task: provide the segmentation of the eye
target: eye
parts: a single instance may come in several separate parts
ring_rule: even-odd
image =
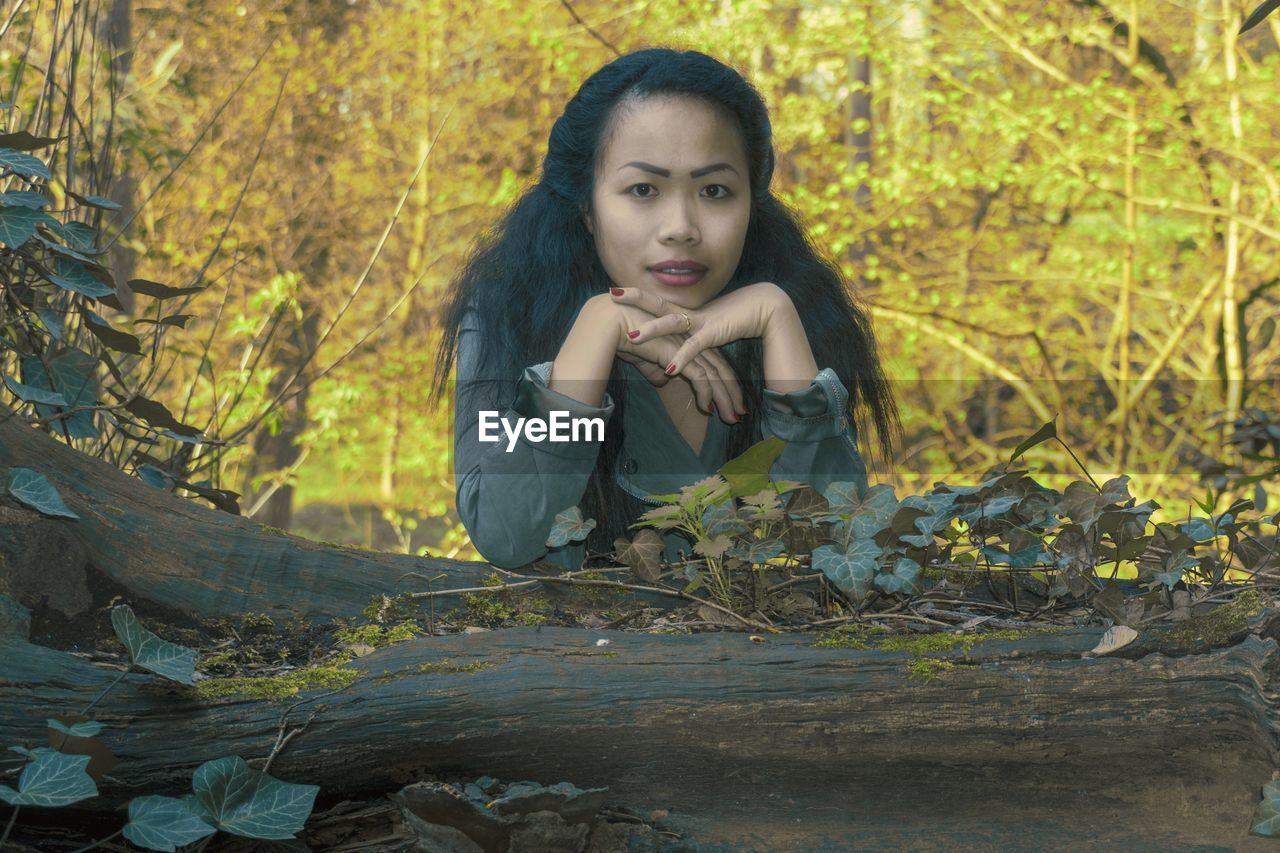
[[[729,198],[733,193],[728,188],[723,185],[709,185],[706,189],[717,189],[722,191],[718,194],[711,197],[717,200]]]
[[[646,187],[652,189],[654,188],[652,184],[644,183],[641,183],[630,186],[627,190],[628,194],[636,195],[633,191],[640,187]],[[649,195],[639,195],[638,198],[647,198],[652,197]]]

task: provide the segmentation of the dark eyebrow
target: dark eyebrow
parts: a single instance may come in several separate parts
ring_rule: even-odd
[[[690,178],[695,179],[714,172],[725,170],[738,174],[737,170],[731,165],[727,163],[717,163],[696,169],[690,172]],[[635,167],[667,178],[671,176],[670,171],[641,161],[632,161],[619,168]]]

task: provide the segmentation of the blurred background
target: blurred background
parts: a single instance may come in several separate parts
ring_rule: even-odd
[[[872,313],[907,431],[899,458],[873,466],[872,480],[915,494],[939,482],[972,484],[1048,420],[1097,480],[1128,474],[1134,495],[1163,503],[1160,520],[1184,518],[1194,499],[1250,473],[1231,424],[1279,448],[1276,315],[1280,312],[1280,91],[1276,78],[1280,21],[1235,35],[1247,7],[1231,0],[796,2],[603,2],[599,0],[204,2],[197,0],[8,0],[0,5],[0,99],[5,129],[59,140],[29,153],[48,165],[52,217],[93,227],[115,279],[116,307],[101,306],[101,320],[141,341],[141,353],[116,355],[102,382],[125,379],[183,423],[227,444],[203,444],[109,420],[69,441],[143,478],[239,492],[239,512],[265,524],[322,541],[476,559],[453,507],[451,406],[428,406],[439,297],[473,242],[537,176],[551,124],[584,79],[618,54],[654,45],[702,50],[741,70],[771,107],[778,158],[773,190],[801,213],[815,242],[831,254]],[[1084,473],[1060,444],[1044,443],[1020,460],[1041,483],[1061,489]],[[67,308],[63,334],[95,343],[104,336]],[[139,279],[192,290],[158,298],[125,283]],[[16,354],[0,348],[0,372],[17,377]],[[1240,492],[1277,488],[1271,476]],[[21,189],[6,172],[0,191]]]

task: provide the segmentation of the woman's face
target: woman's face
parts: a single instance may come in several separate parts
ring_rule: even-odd
[[[615,285],[652,292],[683,308],[699,308],[722,292],[739,264],[748,226],[751,202],[745,146],[734,123],[703,102],[684,97],[652,96],[623,109],[597,164],[591,211],[584,216],[604,268]],[[695,268],[695,274],[663,274],[661,268]]]

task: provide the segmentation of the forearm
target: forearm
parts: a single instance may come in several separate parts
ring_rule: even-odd
[[[608,303],[602,301],[600,297],[592,297],[583,307],[554,360],[548,387],[552,390],[591,406],[601,406],[617,350],[618,331]]]
[[[810,386],[818,372],[818,367],[799,316],[789,298],[783,292],[776,302],[771,312],[762,340],[765,386],[769,390],[785,393],[802,391]]]

